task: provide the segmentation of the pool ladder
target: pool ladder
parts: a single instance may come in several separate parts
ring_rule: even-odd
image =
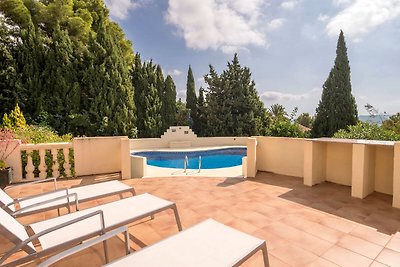
[[[187,173],[188,159],[187,155],[185,155],[184,162],[184,173],[188,174]],[[198,171],[200,174],[201,169],[202,159],[200,155],[199,158],[199,164]]]

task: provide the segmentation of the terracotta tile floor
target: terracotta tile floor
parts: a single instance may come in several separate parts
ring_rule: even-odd
[[[400,210],[391,207],[391,196],[375,193],[362,200],[350,197],[350,187],[327,183],[323,183],[312,188],[304,186],[301,178],[292,177],[260,172],[255,179],[184,177],[156,178],[128,180],[123,182],[134,187],[138,194],[146,192],[176,202],[184,229],[209,217],[267,241],[270,266],[400,266],[400,233],[396,233],[400,227]],[[130,226],[131,247],[136,250],[178,232],[172,212],[167,211],[156,216],[154,220],[147,219]],[[56,266],[97,266],[104,263],[102,246],[99,245],[63,260]],[[118,177],[118,175],[102,175],[69,180],[60,180],[59,185],[66,187],[73,187]],[[116,237],[108,241],[112,259],[123,256],[123,245],[122,238]],[[51,188],[49,184],[31,186],[25,189],[8,191],[14,196],[18,196],[45,191]],[[23,224],[56,216],[55,211],[19,219]],[[260,252],[247,261],[243,266],[262,266],[262,256]],[[117,198],[108,198],[81,205],[82,208],[115,200]],[[0,244],[0,249],[3,253],[10,245],[3,239]],[[16,253],[15,258],[20,257],[23,253]]]

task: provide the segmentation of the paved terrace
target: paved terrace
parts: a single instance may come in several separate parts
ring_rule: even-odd
[[[400,227],[400,210],[391,207],[391,197],[380,193],[374,193],[363,200],[352,198],[349,187],[328,183],[324,183],[310,188],[303,185],[300,178],[291,177],[260,172],[255,179],[223,178],[178,177],[127,180],[123,182],[135,187],[138,194],[145,192],[176,202],[184,228],[188,227],[209,217],[267,241],[270,266],[400,266],[400,233],[396,233]],[[177,229],[172,213],[167,211],[150,220],[145,220],[130,227],[131,247],[136,250],[176,233]],[[57,266],[97,266],[104,263],[102,246],[100,245],[75,255],[60,262]],[[118,178],[118,174],[60,181],[63,186],[73,187],[112,178]],[[111,259],[121,257],[124,251],[122,239],[115,237],[109,241]],[[39,193],[52,187],[48,185],[38,185],[12,192],[14,196]],[[45,219],[57,215],[54,211],[19,219],[24,223]],[[261,253],[256,255],[244,264],[244,266],[263,266]],[[113,200],[111,197],[83,205],[82,208]],[[10,246],[1,241],[0,250],[4,250]]]

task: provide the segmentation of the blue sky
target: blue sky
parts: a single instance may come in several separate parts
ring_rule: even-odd
[[[210,63],[220,73],[232,58],[234,51],[238,53],[241,65],[250,67],[257,89],[267,108],[276,103],[284,105],[289,113],[296,105],[299,109],[299,114],[305,112],[314,113],[321,95],[322,87],[334,63],[337,37],[342,28],[346,39],[351,70],[353,91],[360,114],[367,114],[363,106],[368,102],[381,112],[392,114],[400,111],[400,0],[232,0],[105,0],[113,20],[119,23],[124,30],[127,38],[132,41],[134,51],[139,52],[144,60],[151,59],[162,66],[165,73],[172,75],[176,84],[179,97],[185,98],[187,70],[190,63],[195,76],[196,87],[205,86],[202,77],[208,73]]]

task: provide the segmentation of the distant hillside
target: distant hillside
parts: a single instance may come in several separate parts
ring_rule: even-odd
[[[381,115],[372,116],[368,115],[359,115],[358,117],[360,121],[365,122],[374,123],[380,125],[381,125],[383,121],[387,120],[392,115],[383,114]]]

